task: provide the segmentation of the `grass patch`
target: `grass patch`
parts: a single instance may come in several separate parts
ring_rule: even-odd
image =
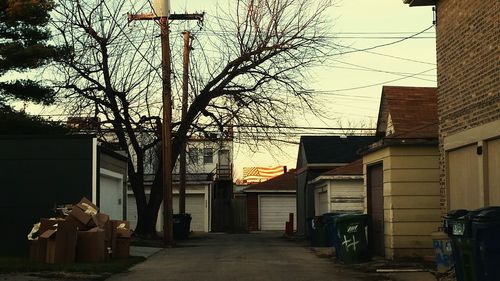
[[[113,274],[125,271],[132,266],[145,260],[145,257],[136,257],[134,256],[127,259],[114,259],[110,261],[98,263],[84,263],[62,264],[49,264],[31,261],[27,258],[13,257],[0,257],[0,273],[38,272],[65,272],[72,273],[95,274],[99,275],[106,274]]]

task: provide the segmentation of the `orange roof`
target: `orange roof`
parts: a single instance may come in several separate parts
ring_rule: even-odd
[[[245,192],[272,191],[296,191],[297,182],[296,180],[295,169],[290,169],[289,171],[283,174],[261,183],[255,184],[243,190]]]
[[[363,175],[363,164],[362,159],[359,159],[349,164],[331,170],[322,174],[323,175],[329,175],[327,176],[334,175],[332,176],[339,175]]]
[[[382,95],[377,126],[377,133],[386,135],[387,138],[436,138],[438,134],[437,95],[437,89],[432,87],[413,87],[383,86]],[[386,132],[389,122],[392,122],[393,132]]]

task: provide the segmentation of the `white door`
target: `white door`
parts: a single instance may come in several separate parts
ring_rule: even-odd
[[[285,224],[289,219],[289,213],[294,213],[294,227],[296,230],[296,199],[295,195],[261,195],[259,202],[259,214],[260,230],[285,230]]]
[[[190,214],[192,218],[191,225],[191,231],[209,231],[205,228],[208,217],[205,206],[205,198],[204,194],[186,194],[186,213]],[[174,195],[173,200],[173,208],[174,214],[178,213],[179,208],[179,200],[178,195]]]
[[[123,182],[122,175],[101,168],[100,179],[100,193],[99,204],[100,212],[110,215],[110,219],[123,220]]]

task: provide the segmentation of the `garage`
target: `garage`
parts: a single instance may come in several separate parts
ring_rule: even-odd
[[[186,212],[191,214],[192,218],[191,225],[191,230],[194,231],[209,232],[208,226],[209,222],[208,219],[209,215],[208,200],[208,196],[205,196],[205,193],[201,193],[197,194],[186,194]],[[132,229],[134,229],[137,224],[137,211],[136,202],[134,197],[132,193],[128,193],[127,212],[127,217],[130,223]],[[173,208],[174,214],[178,212],[178,204],[179,200],[177,194],[174,194],[173,201]],[[157,231],[161,231],[162,227],[162,212],[160,208],[160,213],[158,217],[157,226],[156,224]]]
[[[263,230],[284,230],[285,226],[285,222],[289,220],[289,213],[296,213],[296,196],[278,195],[260,195],[260,229]]]
[[[208,217],[205,199],[204,194],[186,194],[186,212],[191,214],[192,218],[191,225],[191,231],[208,231],[205,227],[208,223]],[[178,195],[174,195],[173,201],[173,205],[174,213],[178,213],[179,208],[179,200]]]
[[[99,180],[100,196],[99,201],[100,211],[109,215],[110,219],[117,220],[123,220],[124,216],[123,207],[123,191],[124,187],[123,182],[123,175],[115,172],[110,171],[106,169],[101,168],[100,171],[100,182]]]
[[[294,213],[294,229],[296,229],[296,179],[295,170],[291,169],[290,171],[262,183],[254,184],[243,190],[246,195],[247,204],[247,227],[249,231],[264,230],[285,230],[285,224],[289,219],[289,214]]]

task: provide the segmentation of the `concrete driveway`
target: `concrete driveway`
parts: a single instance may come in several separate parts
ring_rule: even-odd
[[[147,261],[132,268],[129,272],[116,275],[106,280],[132,280],[137,281],[172,280],[185,281],[190,280],[202,280],[206,281],[215,280],[221,281],[228,280],[264,280],[268,281],[281,280],[309,280],[313,281],[332,280],[346,281],[355,280],[367,280],[366,275],[349,271],[342,266],[334,263],[330,259],[318,257],[307,248],[281,238],[282,233],[254,233],[250,234],[208,234],[204,237],[183,242],[179,247],[163,250],[150,257]]]

